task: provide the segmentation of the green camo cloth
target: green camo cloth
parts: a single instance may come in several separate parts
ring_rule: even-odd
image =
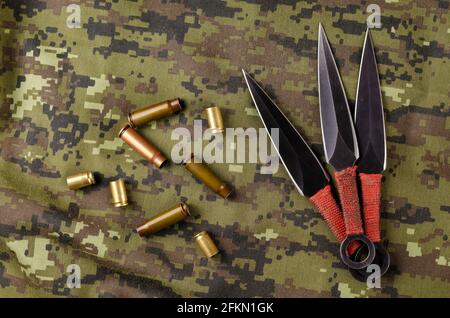
[[[351,106],[354,102],[367,16],[368,1],[221,0],[89,1],[0,0],[0,296],[57,297],[381,297],[450,297],[450,71],[450,24],[449,1],[373,0],[381,8],[381,28],[371,30],[379,67],[386,118],[387,146],[387,167],[382,189],[382,235],[392,258],[392,267],[377,290],[355,280],[339,259],[339,244],[310,202],[299,194],[282,165],[275,175],[261,174],[262,163],[211,164],[211,168],[235,188],[235,196],[225,201],[196,180],[182,167],[172,163],[158,171],[119,139],[117,133],[126,122],[129,110],[179,96],[186,104],[182,113],[152,123],[139,130],[168,156],[176,142],[170,139],[173,128],[184,127],[192,130],[194,119],[204,119],[203,108],[216,104],[221,107],[226,127],[262,127],[240,71],[243,66],[263,85],[317,153],[323,159],[318,103],[317,72],[317,41],[319,21],[323,24],[335,54]],[[140,238],[133,229],[147,218],[180,202],[187,202],[194,213],[189,219],[148,238]],[[119,177],[126,179],[130,203],[126,208],[112,208],[108,182]],[[220,256],[207,260],[191,239],[200,230],[208,230],[221,250]],[[97,172],[98,184],[76,192],[67,189],[66,176],[86,170]],[[67,284],[71,263],[80,266],[80,289]],[[82,23],[75,25],[78,13]]]

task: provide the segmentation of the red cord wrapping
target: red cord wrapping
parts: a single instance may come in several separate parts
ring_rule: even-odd
[[[337,204],[332,194],[330,185],[328,185],[309,198],[310,202],[314,204],[325,220],[331,230],[340,243],[346,238],[346,229],[342,213]],[[349,255],[351,255],[357,250],[361,243],[354,241],[349,244],[348,251]]]
[[[340,171],[335,172],[336,182],[337,187],[343,212],[346,231],[347,235],[356,234],[364,234],[363,230],[361,218],[359,198],[358,193],[356,179],[356,166],[353,166]]]
[[[380,206],[381,190],[381,186],[382,174],[370,174],[360,173],[359,175],[361,183],[362,198],[363,202],[363,207],[365,230],[366,234],[369,239],[375,243],[381,242],[380,229]]]

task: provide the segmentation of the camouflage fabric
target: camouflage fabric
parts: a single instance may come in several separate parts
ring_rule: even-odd
[[[355,280],[338,258],[338,244],[318,212],[297,191],[282,165],[275,175],[260,174],[261,164],[211,164],[211,168],[236,189],[236,196],[224,201],[194,179],[183,167],[171,164],[159,171],[126,146],[117,136],[130,110],[178,96],[185,102],[185,111],[143,127],[140,131],[168,156],[175,142],[169,139],[174,127],[192,128],[193,120],[203,118],[202,109],[213,104],[220,105],[227,127],[262,127],[240,72],[243,66],[266,88],[318,154],[322,155],[317,86],[317,23],[322,22],[332,45],[350,102],[354,103],[360,58],[367,18],[367,1],[220,0],[88,1],[0,0],[0,297],[160,297],[375,297],[450,297],[450,123],[449,88],[450,26],[449,1],[372,1],[381,7],[381,28],[372,30],[378,60],[386,118],[388,164],[383,185],[382,232],[392,258],[391,270],[382,280],[380,290]],[[149,217],[181,201],[189,203],[194,216],[149,238],[140,238],[133,229]],[[125,208],[112,208],[108,182],[119,177],[126,179],[131,204]],[[219,258],[205,259],[191,238],[200,230],[209,231],[221,250]],[[65,176],[87,170],[97,172],[98,184],[76,192],[66,188]],[[81,288],[67,287],[68,265],[77,263],[81,271]],[[81,25],[68,27],[71,4],[80,9]]]

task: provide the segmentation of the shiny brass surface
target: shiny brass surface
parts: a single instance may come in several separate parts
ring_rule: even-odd
[[[92,172],[83,172],[70,176],[69,175],[66,179],[67,184],[69,188],[69,189],[74,190],[82,188],[90,185],[95,184],[95,180],[94,176]]]
[[[126,206],[128,205],[128,201],[126,189],[125,184],[123,179],[117,179],[119,180],[112,181],[109,183],[112,196],[112,202],[115,207],[119,207]]]
[[[119,131],[119,137],[133,149],[156,167],[161,168],[163,164],[168,160],[160,151],[141,135],[133,128],[128,124]]]
[[[194,239],[199,247],[205,255],[206,257],[210,258],[219,253],[219,251],[217,247],[213,241],[207,231],[202,231],[194,236]]]
[[[189,159],[183,162],[186,169],[192,173],[195,177],[201,181],[213,191],[218,194],[225,199],[232,193],[232,189],[213,172],[206,164],[199,162],[200,163],[195,162],[193,154]]]
[[[146,236],[155,233],[159,231],[183,220],[190,215],[189,207],[185,203],[181,203],[169,209],[159,213],[145,222],[136,229],[140,236]]]
[[[137,127],[145,124],[151,121],[166,117],[173,114],[178,113],[182,108],[181,104],[180,99],[176,98],[176,99],[169,100],[156,104],[144,107],[136,110],[128,114],[128,118],[129,124],[133,127]]]
[[[207,108],[206,107],[205,111],[207,118],[209,127],[212,131],[214,133],[219,133],[223,132],[224,128],[223,120],[221,112],[219,107],[218,106],[215,106]]]

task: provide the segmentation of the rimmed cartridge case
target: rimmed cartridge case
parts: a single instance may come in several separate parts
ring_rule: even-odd
[[[214,256],[219,253],[219,250],[210,236],[207,231],[202,231],[194,236],[194,239],[199,247],[202,251],[206,257],[210,258]]]
[[[126,189],[124,180],[122,179],[117,179],[119,180],[111,181],[109,184],[111,192],[112,198],[112,204],[116,207],[121,207],[126,206],[128,205],[128,201]]]
[[[155,233],[159,231],[183,220],[187,218],[190,214],[189,207],[184,203],[180,203],[174,207],[157,214],[138,227],[137,226],[136,230],[140,236],[146,236]]]
[[[95,184],[95,180],[94,175],[93,173],[88,171],[89,172],[84,172],[69,176],[66,179],[67,184],[69,188],[69,189],[74,190],[82,188],[90,185]]]
[[[195,177],[201,181],[213,191],[218,194],[225,199],[228,198],[232,191],[231,187],[229,186],[223,181],[205,164],[200,162],[200,163],[195,162],[193,154],[191,157],[183,162],[183,164],[187,170],[191,172]]]
[[[122,128],[119,133],[119,137],[133,149],[156,167],[161,168],[163,164],[168,160],[160,151],[128,124]]]
[[[219,107],[218,106],[215,106],[207,108],[206,107],[205,112],[207,117],[208,125],[212,132],[213,133],[219,133],[223,132],[224,128],[223,120],[221,112]]]
[[[129,113],[128,118],[129,124],[133,127],[141,126],[151,121],[159,119],[179,112],[182,108],[181,103],[179,98],[176,98],[152,105],[141,108]]]

